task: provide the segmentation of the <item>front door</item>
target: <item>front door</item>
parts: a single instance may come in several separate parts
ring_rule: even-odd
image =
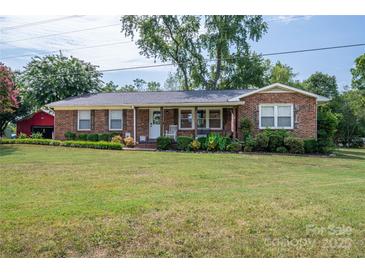
[[[161,114],[159,109],[150,109],[149,112],[149,138],[152,139],[157,139],[160,135],[160,118]]]

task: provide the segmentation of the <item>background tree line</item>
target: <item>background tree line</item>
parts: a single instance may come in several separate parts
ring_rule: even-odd
[[[112,82],[103,83],[102,76],[96,66],[73,57],[66,57],[61,54],[34,58],[27,64],[22,72],[14,72],[0,64],[0,98],[1,102],[0,113],[0,135],[9,122],[13,122],[17,118],[30,113],[51,102],[86,93],[108,92],[178,90],[259,88],[272,83],[278,82],[307,90],[331,98],[330,102],[319,109],[319,120],[325,117],[335,120],[334,142],[352,146],[360,136],[365,136],[365,53],[355,60],[355,66],[351,69],[352,77],[351,88],[339,93],[335,77],[318,71],[303,81],[296,80],[297,75],[290,66],[279,62],[274,64],[251,50],[250,41],[259,41],[269,29],[261,16],[122,16],[121,21],[121,33],[133,40],[143,56],[162,62],[170,62],[176,66],[176,72],[170,74],[162,87],[160,83],[154,81],[148,82],[142,79],[135,79],[132,84],[119,86]]]

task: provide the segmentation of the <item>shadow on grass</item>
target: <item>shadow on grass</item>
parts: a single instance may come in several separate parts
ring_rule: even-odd
[[[338,158],[347,159],[361,160],[365,160],[365,149],[360,148],[358,149],[341,149],[336,151],[337,156]]]
[[[16,147],[11,145],[7,145],[1,144],[0,147],[0,157],[4,156],[9,155],[15,152],[17,149]]]

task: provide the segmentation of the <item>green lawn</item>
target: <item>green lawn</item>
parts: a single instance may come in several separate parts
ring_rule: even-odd
[[[304,157],[273,155],[165,153],[160,152],[112,151],[29,145],[0,145],[0,257],[299,257],[365,257],[365,149],[343,150],[335,157]]]

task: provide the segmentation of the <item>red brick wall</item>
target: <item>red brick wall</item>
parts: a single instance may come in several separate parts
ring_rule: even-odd
[[[117,132],[119,131],[109,131],[109,110],[91,110],[91,130],[85,131],[77,131],[77,110],[55,110],[55,130],[54,128],[55,135],[55,139],[63,140],[65,138],[64,134],[68,131],[74,132],[78,134],[85,133],[98,133]],[[129,109],[127,110],[123,110],[123,131],[118,132],[122,134],[129,132],[133,137],[133,110]]]
[[[317,107],[315,98],[296,93],[258,93],[241,99],[246,103],[238,107],[238,125],[241,118],[248,117],[253,122],[255,133],[259,132],[259,104],[270,103],[292,103],[294,106],[294,129],[290,130],[297,136],[303,138],[316,138],[316,115]],[[241,133],[238,129],[238,135],[241,139]]]

